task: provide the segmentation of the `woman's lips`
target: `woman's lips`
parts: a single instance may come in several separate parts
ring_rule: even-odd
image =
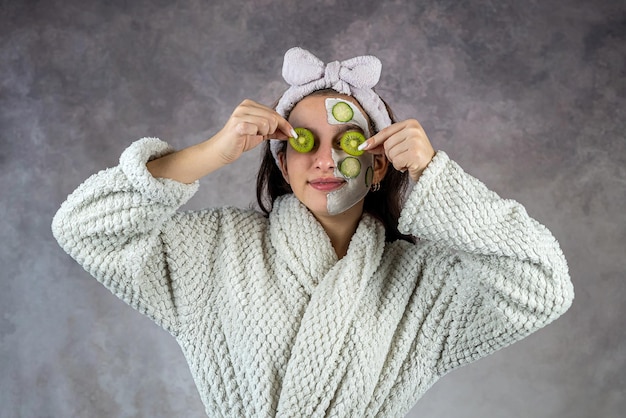
[[[345,181],[340,179],[334,178],[323,178],[319,179],[316,179],[309,181],[310,186],[317,190],[322,191],[332,191],[338,189],[344,185]]]

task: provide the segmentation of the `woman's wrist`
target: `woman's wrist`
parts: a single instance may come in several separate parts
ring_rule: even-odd
[[[151,161],[146,165],[149,172],[156,178],[168,178],[183,183],[189,184],[226,165],[216,157],[217,153],[212,151],[214,141],[208,140],[189,147],[172,153]]]

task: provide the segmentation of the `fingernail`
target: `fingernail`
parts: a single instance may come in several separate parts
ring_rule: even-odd
[[[291,132],[291,134],[293,138],[297,139],[298,137],[298,136],[295,130],[292,127]]]
[[[360,151],[367,149],[367,148],[369,145],[368,141],[365,141],[356,148]]]

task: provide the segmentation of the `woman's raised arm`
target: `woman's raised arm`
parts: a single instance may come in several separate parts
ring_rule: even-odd
[[[147,168],[154,177],[172,179],[182,183],[191,183],[222,167],[235,161],[245,152],[254,148],[267,139],[286,139],[290,136],[296,136],[295,132],[289,123],[281,116],[273,110],[250,100],[244,100],[234,111],[222,130],[206,141],[148,162]]]

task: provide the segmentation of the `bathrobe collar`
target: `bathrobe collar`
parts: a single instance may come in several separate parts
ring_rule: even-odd
[[[277,258],[283,261],[310,295],[310,300],[303,317],[291,353],[282,387],[277,416],[310,416],[323,415],[335,393],[335,389],[328,386],[339,385],[343,371],[337,364],[348,330],[368,282],[372,279],[380,264],[385,244],[385,231],[383,225],[370,215],[364,214],[351,241],[346,255],[339,261],[323,228],[305,206],[294,195],[290,194],[277,199],[270,217],[270,239],[277,252]]]

